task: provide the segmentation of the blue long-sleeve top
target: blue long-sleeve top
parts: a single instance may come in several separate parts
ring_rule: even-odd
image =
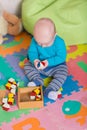
[[[31,63],[33,64],[35,59],[39,59],[40,61],[47,60],[48,62],[48,66],[50,67],[58,65],[65,62],[66,60],[66,54],[67,56],[66,48],[64,40],[57,35],[56,36],[52,45],[51,46],[43,47],[38,44],[35,40],[34,37],[33,37],[30,45],[28,51],[28,56]]]

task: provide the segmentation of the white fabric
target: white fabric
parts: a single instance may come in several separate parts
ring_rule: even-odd
[[[1,16],[0,17],[0,34],[2,35],[6,35],[7,33],[7,28],[8,24],[5,19]]]
[[[21,5],[23,0],[0,0],[0,6],[2,6],[4,10],[8,11],[10,13],[14,14],[18,16],[20,16],[21,12]]]

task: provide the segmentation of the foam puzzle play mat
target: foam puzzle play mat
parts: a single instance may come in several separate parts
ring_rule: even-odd
[[[26,32],[22,32],[20,35],[16,36],[6,35],[4,38],[4,42],[0,47],[0,130],[87,130],[87,45],[86,43],[78,45],[77,44],[72,46],[67,46],[67,53],[68,51],[67,60],[68,72],[68,76],[64,84],[59,91],[60,91],[57,101],[55,102],[43,96],[43,92],[46,87],[51,80],[51,78],[43,77],[44,83],[43,89],[40,85],[34,88],[29,88],[28,90],[27,83],[29,82],[27,78],[24,73],[23,66],[24,68],[24,63],[27,62],[26,55],[27,57],[27,50],[30,44],[31,38],[31,36]]]

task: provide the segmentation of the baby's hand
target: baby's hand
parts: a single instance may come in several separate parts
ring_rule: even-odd
[[[46,60],[43,61],[38,63],[38,69],[41,70],[45,69],[48,65],[48,61]]]
[[[45,69],[48,65],[48,61],[47,60],[41,61],[37,59],[34,61],[34,64],[36,68],[36,69],[41,70]]]
[[[36,69],[38,69],[38,65],[40,62],[40,60],[36,59],[34,62],[34,67],[35,65]]]

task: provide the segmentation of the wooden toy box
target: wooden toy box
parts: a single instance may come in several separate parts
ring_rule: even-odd
[[[39,108],[43,107],[43,95],[42,86],[38,86],[34,87],[30,87],[18,88],[18,105],[19,109],[32,108]],[[31,101],[29,98],[29,93],[33,91],[35,89],[39,87],[41,90],[41,100],[36,101],[36,100]]]

